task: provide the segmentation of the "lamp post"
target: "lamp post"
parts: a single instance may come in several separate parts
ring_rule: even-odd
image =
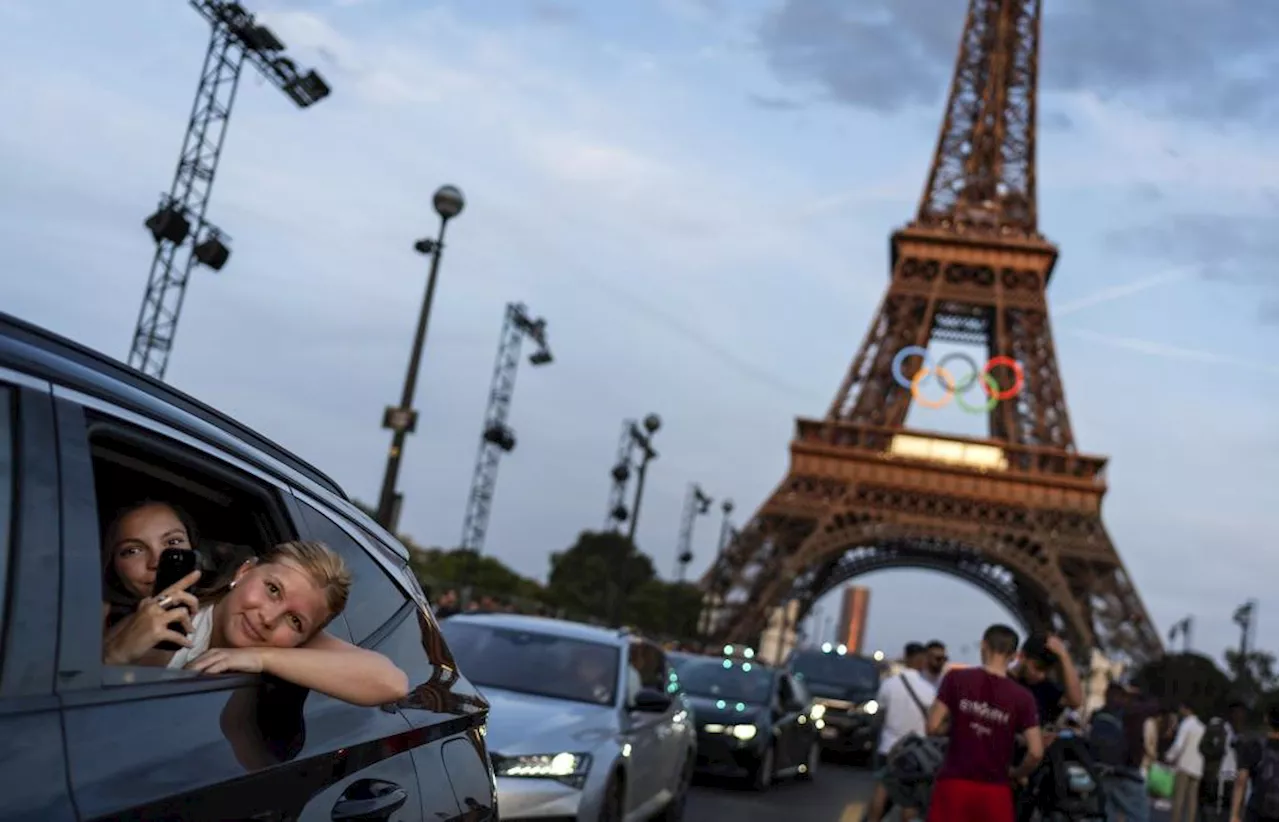
[[[1253,624],[1256,605],[1256,600],[1250,599],[1237,608],[1233,615],[1233,622],[1241,628],[1241,634],[1239,650],[1239,669],[1236,676],[1243,678],[1248,670],[1248,656],[1250,649],[1251,631]]]
[[[628,540],[634,548],[647,467],[648,463],[659,456],[652,446],[652,438],[661,427],[661,418],[655,413],[651,413],[643,419],[644,432],[633,424],[630,431],[631,439],[641,451],[641,457],[637,472],[637,483],[628,532]]]
[[[731,499],[725,499],[722,503],[721,507],[722,513],[722,523],[717,550],[717,560],[722,555],[728,544],[730,537],[730,515],[734,509],[734,505]]]
[[[424,346],[447,225],[450,220],[462,212],[466,202],[462,193],[456,186],[443,185],[434,193],[433,205],[441,221],[436,239],[421,239],[413,246],[417,252],[432,257],[425,294],[419,316],[400,403],[397,407],[388,406],[384,412],[383,427],[393,431],[393,439],[389,452],[377,510],[377,521],[393,534],[398,524],[401,496],[396,489],[399,468],[406,436],[416,429],[417,413],[412,407],[422,352]]]

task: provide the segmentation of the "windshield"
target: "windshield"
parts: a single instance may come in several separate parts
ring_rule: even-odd
[[[728,701],[767,705],[772,695],[773,673],[770,669],[748,662],[714,659],[690,659],[683,662],[679,669],[679,678],[682,689],[689,695]]]
[[[602,705],[612,705],[615,701],[619,669],[620,648],[606,644],[572,639],[541,632],[509,629],[453,619],[441,622],[441,628],[459,668],[473,684],[517,692]]]
[[[793,660],[791,667],[793,671],[810,683],[839,687],[855,693],[873,692],[878,690],[880,678],[878,669],[873,662],[863,657],[806,651],[798,653]]]

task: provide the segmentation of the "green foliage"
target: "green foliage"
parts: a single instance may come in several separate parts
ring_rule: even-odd
[[[1275,655],[1261,651],[1250,651],[1242,657],[1238,649],[1226,649],[1224,656],[1228,670],[1239,688],[1250,693],[1259,694],[1267,690],[1276,688],[1277,682]]]
[[[1194,653],[1166,655],[1147,664],[1135,676],[1134,684],[1147,694],[1170,708],[1184,701],[1199,715],[1206,718],[1222,714],[1230,698],[1230,680],[1209,657]]]
[[[410,551],[410,565],[420,582],[433,598],[451,588],[460,590],[465,579],[470,582],[476,597],[487,596],[515,603],[517,607],[544,606],[566,618],[610,625],[616,615],[621,622],[652,636],[694,639],[703,596],[695,584],[666,582],[657,577],[652,560],[618,533],[583,531],[573,546],[550,556],[550,573],[546,587],[515,572],[494,556],[468,550],[419,547],[408,535],[397,535]],[[370,507],[356,500],[356,505],[370,514]]]
[[[465,549],[444,550],[439,548],[426,549],[410,545],[410,564],[420,583],[437,595],[446,589],[459,587],[462,580],[469,580],[477,592],[501,598],[517,598],[525,600],[541,600],[542,588],[536,581],[520,576],[492,555],[481,555],[474,551]]]
[[[656,579],[653,564],[648,556],[635,550],[624,536],[611,532],[596,532],[584,531],[568,550],[551,554],[547,593],[549,601],[555,606],[580,617],[587,617],[608,623],[615,612],[625,623],[634,617],[634,596],[648,583]]]

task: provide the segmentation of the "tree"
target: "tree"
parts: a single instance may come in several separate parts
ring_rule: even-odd
[[[482,555],[471,549],[444,550],[439,548],[424,549],[409,543],[411,566],[423,587],[432,589],[433,595],[449,588],[460,588],[464,580],[468,581],[478,595],[541,601],[543,592],[541,586],[535,581],[518,574],[492,555]]]
[[[609,622],[615,617],[611,610],[615,605],[623,624],[631,624],[637,613],[637,603],[632,600],[644,586],[655,579],[653,564],[648,556],[636,550],[625,537],[617,533],[584,531],[568,550],[551,554],[547,591],[548,604],[564,609],[571,616]]]
[[[697,626],[702,607],[703,593],[696,585],[685,582],[670,582],[654,579],[641,586],[632,597],[632,624],[650,634],[682,640],[697,639]]]
[[[1276,659],[1273,654],[1262,651],[1250,651],[1242,657],[1238,649],[1227,649],[1223,655],[1234,680],[1232,696],[1248,705],[1255,723],[1261,723],[1269,706],[1277,702],[1277,686]]]
[[[1135,676],[1134,684],[1147,694],[1169,707],[1185,701],[1200,716],[1204,718],[1222,714],[1230,698],[1231,682],[1223,671],[1208,657],[1194,653],[1164,655],[1142,667]]]

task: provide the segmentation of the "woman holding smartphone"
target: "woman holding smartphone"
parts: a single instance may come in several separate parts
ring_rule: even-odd
[[[190,550],[193,540],[178,511],[168,504],[147,502],[129,509],[111,525],[106,543],[106,580],[109,593],[114,582],[120,590],[140,595],[133,613],[108,627],[104,639],[104,663],[116,665],[143,665],[185,668],[207,674],[235,672],[264,673],[354,704],[373,706],[395,701],[408,694],[407,676],[383,655],[354,646],[323,631],[345,607],[352,579],[340,556],[319,542],[286,542],[269,549],[264,556],[241,563],[225,586],[198,598],[190,589],[201,579],[196,570],[154,596],[149,596],[164,549]],[[180,646],[176,652],[155,647],[165,641]],[[111,600],[104,604],[104,623],[110,619]]]

